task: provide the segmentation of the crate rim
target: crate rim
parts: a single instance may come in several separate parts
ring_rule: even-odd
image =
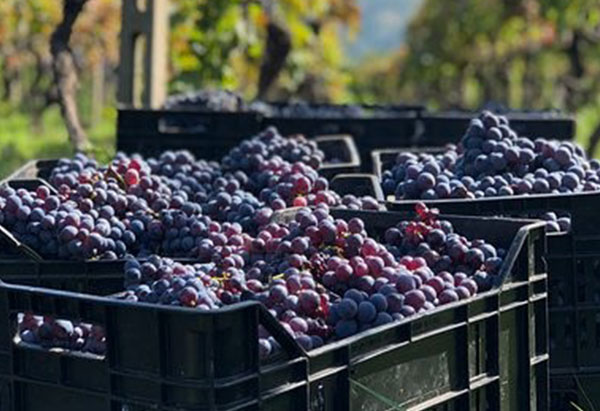
[[[439,120],[452,119],[457,119],[461,120],[466,119],[471,119],[475,117],[483,111],[489,111],[495,114],[507,117],[509,120],[524,121],[575,121],[575,115],[572,113],[568,113],[560,111],[546,110],[534,111],[517,111],[499,112],[492,110],[483,109],[474,111],[453,110],[437,111],[436,112],[430,111],[422,112],[422,120],[433,119]]]
[[[394,196],[388,196],[384,202],[384,204],[415,204],[421,202],[428,205],[443,204],[462,203],[467,204],[471,202],[478,202],[485,203],[494,202],[500,200],[509,200],[514,199],[513,201],[528,199],[537,200],[547,200],[555,198],[584,197],[600,196],[600,190],[596,191],[587,191],[572,193],[559,193],[527,194],[508,196],[485,197],[472,199],[458,198],[432,199],[433,200],[413,199],[399,199],[391,198]]]

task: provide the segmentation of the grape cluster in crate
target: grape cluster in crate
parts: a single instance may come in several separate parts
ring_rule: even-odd
[[[600,191],[600,160],[588,159],[580,146],[570,141],[557,141],[538,138],[519,137],[511,128],[506,117],[488,112],[484,112],[472,120],[468,129],[458,145],[450,145],[435,152],[399,152],[394,165],[390,169],[382,170],[381,182],[385,195],[392,196],[397,200],[475,199],[521,195],[574,193]],[[548,221],[548,227],[551,232],[570,231],[570,217],[550,212],[534,216]]]
[[[235,147],[220,163],[197,160],[187,152],[166,152],[157,159],[144,159],[139,156],[128,157],[119,153],[108,166],[100,165],[94,160],[78,154],[73,160],[61,159],[49,178],[57,193],[42,185],[35,192],[3,186],[0,190],[0,222],[21,241],[45,257],[56,258],[88,259],[92,258],[117,259],[129,254],[144,257],[156,252],[166,256],[194,257],[201,251],[204,239],[220,245],[222,231],[233,229],[252,233],[258,226],[266,223],[274,211],[292,206],[311,206],[319,204],[345,208],[378,210],[380,206],[374,198],[358,198],[352,195],[340,196],[329,188],[329,181],[317,173],[325,155],[311,142],[300,137],[287,139],[279,136],[275,130],[269,129],[262,134]],[[213,222],[223,223],[217,230],[210,228]]]
[[[306,351],[350,335],[469,297],[498,283],[497,278],[505,251],[478,239],[468,239],[455,232],[449,221],[437,219],[437,211],[418,206],[416,219],[399,222],[397,227],[390,227],[382,238],[370,238],[361,218],[333,219],[329,208],[378,210],[382,208],[373,197],[341,196],[329,189],[329,181],[317,172],[326,159],[315,143],[302,137],[284,138],[271,128],[231,149],[220,162],[197,160],[188,151],[166,152],[156,159],[120,154],[106,167],[82,155],[60,160],[49,176],[50,186],[41,185],[34,191],[3,186],[0,191],[0,222],[25,244],[47,259],[125,259],[123,292],[116,297],[145,303],[175,305],[208,311],[249,299],[262,302]],[[21,341],[71,349],[85,349],[84,337],[103,334],[99,331],[80,335],[87,327],[26,314],[20,327]],[[278,350],[278,343],[261,329],[260,346],[264,357]],[[277,221],[276,215],[291,207],[301,207],[289,221]],[[187,265],[170,259],[178,257],[192,258],[196,263]]]

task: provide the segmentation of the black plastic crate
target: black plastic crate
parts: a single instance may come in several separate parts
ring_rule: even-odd
[[[460,231],[469,236],[481,237],[509,250],[500,274],[504,280],[500,287],[435,310],[377,328],[308,352],[304,352],[260,304],[250,301],[212,312],[115,300],[110,298],[4,284],[0,284],[0,383],[4,380],[4,395],[11,411],[71,410],[108,411],[125,409],[200,410],[209,409],[234,410],[320,410],[413,408],[418,409],[546,409],[548,391],[547,316],[545,263],[542,259],[545,243],[543,224],[493,218],[448,217]],[[47,351],[16,344],[14,340],[16,318],[19,312],[31,312],[99,324],[106,330],[108,351],[104,358]],[[333,212],[336,217],[348,218],[359,215],[364,218],[368,231],[376,237],[406,214],[342,211]],[[258,360],[258,324],[265,326],[283,347],[283,354],[265,362]]]
[[[319,169],[319,173],[329,179],[338,174],[359,172],[361,168],[361,160],[354,139],[348,135],[328,135],[314,137],[317,146],[326,154],[325,161]],[[26,163],[4,180],[13,186],[35,189],[38,185],[47,183],[53,169],[58,163],[59,159],[49,159],[47,160],[32,160]],[[209,142],[204,141],[199,148],[189,147],[182,147],[195,153],[199,158],[219,161],[220,157],[213,157],[212,144],[220,145],[223,143],[210,138]],[[129,153],[139,153],[147,156],[160,154],[164,150],[171,149],[167,139],[164,147],[154,154],[154,147],[147,151],[143,148],[138,151],[123,150]],[[232,143],[226,147],[225,154],[237,143]],[[23,180],[27,181],[27,184]]]
[[[203,158],[212,159],[220,158],[224,155],[236,144],[247,138],[257,134],[261,129],[261,116],[255,113],[247,112],[207,112],[187,108],[159,110],[120,108],[118,112],[117,127],[117,150],[131,153],[136,152],[149,156],[155,156],[166,150],[177,149],[187,149]]]
[[[319,169],[319,174],[330,179],[338,174],[359,172],[361,167],[361,160],[355,143],[353,137],[346,135],[334,135],[330,136],[318,136],[314,138],[318,146],[325,154],[325,160]]]
[[[193,113],[199,112],[201,116],[219,115],[254,115],[260,118],[261,130],[273,124],[283,135],[302,134],[310,138],[321,135],[348,134],[360,140],[358,143],[361,154],[376,147],[388,146],[400,139],[403,145],[410,145],[419,134],[417,117],[426,110],[423,105],[397,104],[354,104],[350,105],[321,103],[299,104],[284,102],[267,102],[267,107],[275,108],[274,113],[259,111],[254,114],[251,107],[245,111],[233,112],[224,112],[206,111],[191,105],[183,109],[171,108],[169,112],[185,111],[188,115],[167,116],[162,121],[164,131],[169,130],[164,124],[171,124],[170,131],[176,134],[181,125],[193,133],[195,124]],[[128,151],[139,151],[141,144],[131,144],[131,138],[127,138],[127,148],[122,143],[121,123],[118,125],[118,147]],[[134,126],[136,113],[120,110],[119,119],[123,112],[123,118],[131,119]],[[361,159],[368,164],[371,159],[366,155]],[[280,113],[284,109],[289,109],[289,113]],[[234,136],[238,129],[230,130]],[[201,130],[209,129],[205,127]]]
[[[572,140],[575,135],[576,125],[573,116],[555,112],[516,111],[504,113],[510,122],[511,128],[520,135],[532,138],[541,137],[562,140]],[[449,143],[458,143],[467,129],[472,118],[476,117],[478,113],[460,112],[441,112],[439,113],[423,113],[421,119],[423,128],[422,133],[417,140],[417,146],[442,146]],[[395,146],[390,144],[384,147],[391,147]]]
[[[430,206],[438,208],[444,213],[471,215],[493,215],[531,217],[548,211],[569,214],[571,218],[571,231],[567,233],[548,235],[548,251],[545,257],[548,263],[550,329],[551,378],[567,375],[577,379],[588,373],[600,373],[600,212],[600,191],[574,194],[540,195],[487,198],[472,200],[445,200],[423,201]],[[416,201],[386,202],[388,209],[398,211],[412,210]],[[585,397],[580,393],[580,405]]]
[[[229,152],[234,146],[258,133],[263,129],[259,114],[248,112],[206,112],[187,108],[189,109],[141,110],[119,109],[117,137],[117,149],[129,153],[139,153],[145,156],[159,156],[164,150],[185,149],[190,151],[200,158],[210,160],[218,160]],[[322,168],[322,174],[329,177],[338,173],[359,171],[361,164],[356,146],[351,136],[345,135],[313,136],[322,150],[329,154],[339,156],[336,162],[326,162]]]
[[[354,138],[360,154],[362,165],[369,167],[370,161],[369,152],[375,148],[394,146],[407,146],[412,145],[419,134],[418,118],[420,111],[405,110],[407,111],[400,111],[389,117],[337,118],[275,117],[263,118],[263,127],[274,126],[284,135],[295,134],[302,134],[308,137],[331,134],[349,134]]]
[[[52,170],[58,164],[58,160],[54,159],[37,159],[35,160],[30,160],[20,167],[4,180],[8,182],[16,180],[35,180],[37,179],[48,180]]]

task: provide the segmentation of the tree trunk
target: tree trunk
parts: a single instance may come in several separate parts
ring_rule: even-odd
[[[63,18],[53,33],[50,40],[50,47],[53,58],[53,69],[58,92],[61,111],[72,144],[77,151],[83,151],[87,146],[87,136],[81,124],[76,101],[76,94],[78,82],[78,78],[73,55],[69,46],[70,39],[74,25],[85,4],[89,0],[64,0],[63,14]]]
[[[291,49],[291,40],[290,35],[286,29],[274,21],[269,21],[267,29],[267,34],[266,45],[262,64],[260,69],[258,91],[257,99],[263,99],[274,82],[282,69],[289,53]]]
[[[104,106],[104,90],[105,78],[104,61],[101,60],[94,65],[92,75],[92,95],[90,123],[93,128],[100,123],[102,115],[102,110]]]
[[[4,88],[2,99],[8,101],[13,105],[17,105],[21,103],[22,99],[22,91],[21,76],[19,71],[16,71],[10,68],[3,68],[2,72],[3,90]]]
[[[3,68],[0,71],[2,74],[3,91],[2,96],[2,100],[8,101],[11,97],[12,80],[8,73],[7,69]]]
[[[580,44],[583,37],[578,31],[574,31],[570,43],[564,50],[569,60],[570,66],[570,75],[564,83],[566,87],[566,105],[569,110],[574,111],[579,107],[587,103],[585,97],[581,91],[580,82],[585,76],[585,69]]]

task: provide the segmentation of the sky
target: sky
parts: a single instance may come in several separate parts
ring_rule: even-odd
[[[403,43],[406,27],[411,18],[417,11],[423,0],[357,0],[361,8],[362,17],[361,30],[356,36],[354,42],[347,38],[346,45],[347,53],[351,61],[360,59],[359,58],[371,53],[380,53],[395,49]]]

